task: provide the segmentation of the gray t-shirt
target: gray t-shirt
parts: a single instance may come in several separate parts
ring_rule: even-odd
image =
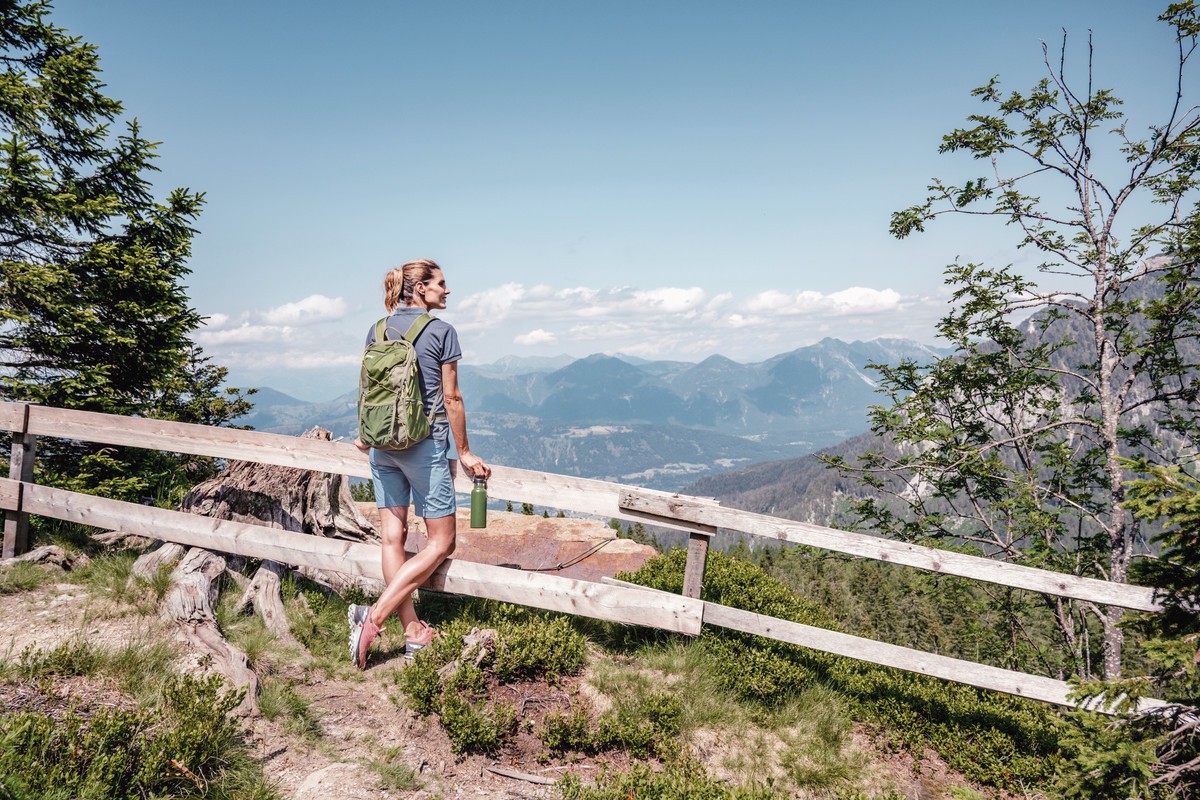
[[[415,346],[420,374],[420,384],[427,414],[433,418],[431,435],[444,443],[448,441],[449,425],[446,416],[442,386],[442,365],[461,360],[462,354],[456,331],[451,325],[435,317],[426,326],[416,340]],[[416,307],[404,307],[387,317],[387,339],[401,339],[415,321],[425,310]],[[373,324],[367,334],[364,347],[375,342],[375,327]],[[371,458],[374,463],[378,456],[386,456],[387,451],[371,449]]]

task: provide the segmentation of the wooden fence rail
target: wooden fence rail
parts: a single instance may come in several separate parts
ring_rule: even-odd
[[[433,589],[695,635],[708,623],[879,664],[1060,705],[1074,706],[1064,682],[992,667],[763,616],[699,600],[708,538],[721,528],[1058,596],[1146,611],[1160,610],[1152,588],[1099,581],[725,508],[713,500],[634,488],[603,481],[494,466],[488,489],[491,496],[609,518],[642,521],[689,532],[690,542],[683,597],[610,581],[600,584],[449,559],[427,583]],[[377,547],[127,503],[40,486],[31,482],[36,437],[42,436],[254,462],[370,478],[368,457],[348,443],[0,402],[0,429],[15,432],[9,479],[0,478],[0,509],[6,510],[4,556],[21,546],[20,520],[30,513],[258,558],[382,579]],[[470,480],[459,474],[455,489],[468,493]],[[1161,700],[1146,699],[1143,707],[1161,706]]]
[[[19,494],[28,512],[101,528],[116,529],[152,538],[252,557],[383,580],[378,546],[323,537],[146,506],[0,478],[0,509],[15,509]],[[696,636],[701,630],[701,601],[677,596],[652,596],[630,589],[532,572],[449,559],[445,562],[428,584],[435,589],[623,623],[647,626]]]
[[[917,568],[1031,591],[1144,611],[1160,611],[1162,607],[1154,598],[1155,589],[1128,584],[1122,584],[1039,569],[987,558],[916,545],[723,507],[708,502],[657,491],[622,487],[619,504],[622,510],[655,522],[661,519],[692,521],[751,534]]]

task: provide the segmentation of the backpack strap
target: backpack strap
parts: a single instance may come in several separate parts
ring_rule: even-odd
[[[408,331],[405,333],[403,338],[411,344],[415,344],[416,340],[428,324],[436,318],[427,313],[422,313],[411,325]]]
[[[415,344],[416,340],[428,324],[436,318],[426,312],[415,319],[408,330],[402,337],[411,344]],[[387,340],[387,321],[389,317],[384,317],[377,322],[374,329],[375,342],[382,342]]]

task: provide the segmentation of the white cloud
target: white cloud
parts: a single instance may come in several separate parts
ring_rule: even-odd
[[[291,349],[283,352],[242,349],[223,352],[221,356],[221,362],[228,366],[252,367],[258,369],[323,369],[352,366],[358,366],[362,354],[324,350],[307,350]]]
[[[699,287],[681,288],[668,287],[650,290],[633,292],[633,300],[639,306],[648,307],[655,312],[668,313],[684,313],[692,311],[704,302],[706,295],[705,291]]]
[[[204,328],[215,330],[221,329],[229,323],[230,319],[229,315],[221,313],[216,313],[208,315],[202,324]]]
[[[873,314],[898,310],[902,299],[899,293],[891,289],[880,290],[861,287],[852,287],[828,294],[812,291],[798,291],[790,295],[773,289],[763,291],[749,298],[743,305],[743,310],[769,315],[784,315],[817,314],[839,316],[859,314]]]
[[[222,330],[210,330],[203,328],[197,331],[194,337],[197,343],[204,347],[234,344],[261,343],[282,341],[290,337],[292,333],[292,328],[285,326],[275,326],[253,325],[244,321],[239,327]]]
[[[455,306],[452,302],[450,306],[468,317],[457,325],[464,330],[486,330],[507,319],[513,308],[526,294],[525,288],[519,283],[509,283],[492,289],[470,295]]]
[[[529,346],[541,344],[551,344],[556,342],[557,338],[555,334],[539,328],[514,338],[513,343],[524,346]]]
[[[726,318],[726,323],[733,328],[739,328],[759,325],[763,323],[763,319],[753,316],[745,316],[735,313]]]
[[[285,325],[289,324],[304,325],[320,322],[340,319],[345,316],[347,309],[347,302],[342,297],[330,298],[320,294],[314,294],[296,302],[284,304],[261,313],[261,317],[265,322],[275,325]]]

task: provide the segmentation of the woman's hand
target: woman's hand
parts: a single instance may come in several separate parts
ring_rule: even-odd
[[[469,451],[464,451],[459,453],[459,463],[466,472],[473,476],[481,476],[486,479],[491,477],[492,469],[480,458]]]
[[[370,446],[366,444],[362,441],[361,437],[356,437],[352,444],[362,452],[367,452],[370,450]]]

